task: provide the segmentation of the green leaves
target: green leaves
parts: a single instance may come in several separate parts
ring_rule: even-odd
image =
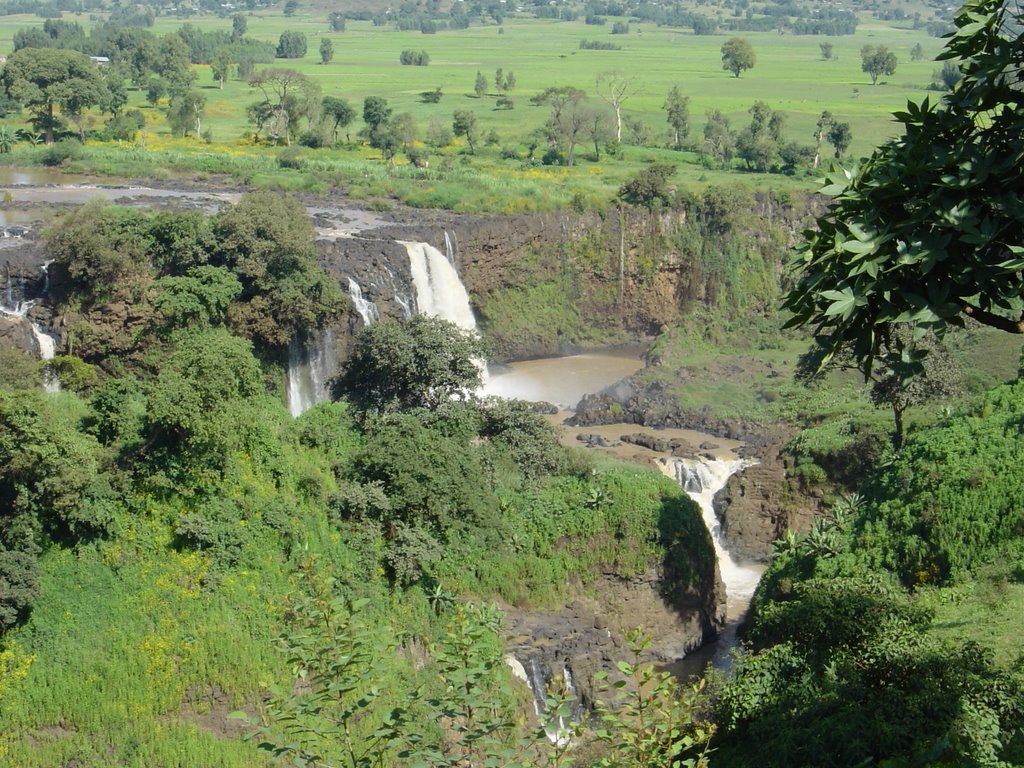
[[[885,144],[857,168],[829,174],[823,191],[835,200],[814,231],[805,235],[805,246],[791,263],[797,282],[782,304],[794,314],[787,326],[812,325],[830,354],[849,349],[861,370],[870,372],[876,357],[891,354],[889,340],[904,326],[929,325],[939,334],[945,326],[963,323],[962,308],[971,305],[986,311],[973,313],[976,319],[1009,329],[1014,325],[999,319],[1013,317],[1024,290],[1019,274],[1024,268],[1024,212],[1014,192],[1024,186],[1019,140],[1024,131],[1024,94],[1001,83],[1015,80],[1024,63],[1024,50],[1012,31],[1024,16],[1018,11],[1009,11],[1000,0],[978,0],[956,19],[959,31],[948,43],[945,58],[961,58],[964,77],[956,89],[944,97],[940,108],[926,99],[897,114],[906,134]]]

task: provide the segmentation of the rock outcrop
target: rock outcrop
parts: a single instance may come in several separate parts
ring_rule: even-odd
[[[568,670],[577,695],[585,709],[590,709],[602,695],[603,687],[594,677],[600,672],[617,675],[615,662],[632,658],[626,633],[639,627],[652,639],[646,653],[646,660],[669,665],[714,638],[724,621],[725,593],[716,568],[706,574],[699,587],[673,595],[664,595],[664,581],[659,569],[653,568],[646,573],[631,579],[624,579],[605,573],[579,597],[563,609],[548,611],[526,611],[516,608],[507,608],[507,652],[527,669],[539,673],[546,681],[558,677]]]

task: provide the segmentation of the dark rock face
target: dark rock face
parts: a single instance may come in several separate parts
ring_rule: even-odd
[[[38,355],[38,347],[29,322],[26,318],[0,315],[0,347],[12,347],[33,355]]]
[[[507,612],[508,653],[527,669],[539,670],[545,680],[556,678],[568,670],[576,692],[585,709],[591,709],[598,699],[610,699],[594,676],[603,671],[613,678],[618,674],[614,663],[631,657],[626,632],[641,626],[651,640],[646,659],[659,663],[672,663],[714,638],[724,621],[724,588],[715,568],[706,574],[700,587],[681,594],[664,596],[662,592],[663,577],[657,568],[628,581],[605,573],[588,591],[592,596],[580,597],[563,609],[550,611],[525,611],[511,607]]]
[[[716,495],[714,502],[715,511],[720,521],[723,536],[729,549],[739,557],[766,562],[770,559],[772,542],[785,536],[787,530],[802,533],[807,531],[818,516],[817,500],[802,495],[791,488],[787,475],[787,465],[779,450],[780,441],[763,449],[758,463],[729,478],[725,488]]]

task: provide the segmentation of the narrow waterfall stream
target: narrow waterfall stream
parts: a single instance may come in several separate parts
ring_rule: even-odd
[[[750,465],[746,460],[732,458],[710,459],[702,456],[695,459],[661,459],[655,462],[661,471],[678,482],[683,489],[700,507],[705,525],[711,534],[721,577],[726,589],[726,622],[715,643],[699,649],[681,662],[676,671],[682,676],[698,675],[708,663],[720,669],[728,669],[731,664],[730,651],[737,646],[737,634],[764,570],[764,564],[738,561],[726,547],[719,520],[713,505],[715,495],[725,487],[729,477]]]
[[[41,268],[42,288],[38,295],[31,298],[27,297],[24,285],[15,286],[9,264],[5,266],[6,285],[2,301],[0,301],[0,314],[15,318],[21,318],[28,322],[36,347],[36,351],[42,361],[52,360],[56,354],[57,340],[39,323],[28,316],[28,312],[36,305],[38,301],[49,289],[49,276],[48,271],[51,261],[46,261]],[[60,382],[48,367],[43,373],[43,389],[48,392],[60,392]]]

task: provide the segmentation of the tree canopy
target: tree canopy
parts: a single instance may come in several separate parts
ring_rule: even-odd
[[[363,409],[405,409],[419,407],[434,408],[451,399],[473,391],[481,385],[481,371],[477,361],[483,357],[482,343],[475,333],[463,330],[449,321],[427,316],[416,316],[402,323],[387,321],[376,323],[364,329],[356,340],[355,348],[336,383],[335,395],[343,397]]]
[[[750,42],[743,38],[735,37],[725,42],[721,48],[722,68],[733,73],[735,77],[739,78],[742,72],[753,67],[756,62],[756,55]]]
[[[24,48],[12,54],[4,67],[1,80],[8,95],[25,106],[31,113],[33,126],[44,133],[46,142],[52,143],[54,130],[61,126],[54,110],[58,106],[65,115],[78,123],[85,108],[100,103],[108,91],[97,66],[85,55],[76,51],[47,48]]]
[[[783,303],[794,314],[788,326],[812,325],[828,359],[847,349],[866,374],[878,362],[908,377],[920,372],[925,351],[916,345],[930,330],[940,337],[950,327],[962,327],[969,318],[1012,333],[1024,333],[1020,312],[1024,305],[1024,213],[1019,194],[1024,185],[1024,92],[1020,87],[1024,55],[1024,39],[1020,32],[1024,14],[1001,0],[972,0],[957,14],[956,29],[940,59],[958,61],[964,77],[939,105],[926,100],[894,115],[905,130],[853,169],[830,172],[824,192],[835,196],[829,210],[805,236],[805,243],[796,260],[797,282]]]

